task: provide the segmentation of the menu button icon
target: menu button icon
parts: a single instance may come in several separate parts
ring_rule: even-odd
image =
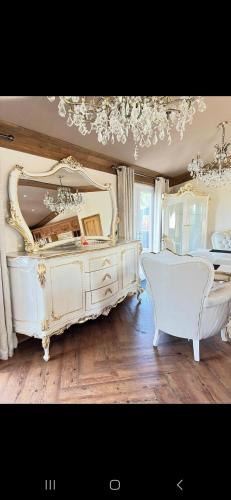
[[[117,479],[112,479],[110,482],[110,489],[116,491],[116,490],[120,490],[120,481]]]

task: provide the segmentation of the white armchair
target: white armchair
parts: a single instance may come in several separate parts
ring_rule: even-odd
[[[224,230],[226,231],[221,231],[213,233],[211,238],[212,242],[212,245],[213,249],[222,250],[226,250],[231,251],[231,230]]]
[[[155,331],[153,345],[158,346],[160,331],[179,337],[193,340],[194,359],[199,362],[200,356],[199,343],[201,339],[206,338],[221,332],[222,340],[228,340],[226,329],[231,309],[231,283],[214,283],[214,271],[213,266],[209,261],[196,257],[176,255],[166,250],[157,254],[145,253],[141,256],[141,262],[147,281],[147,290],[152,299],[154,310]]]

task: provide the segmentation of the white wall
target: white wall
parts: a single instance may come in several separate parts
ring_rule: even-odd
[[[216,231],[220,231],[228,229],[231,230],[231,184],[224,187],[216,188],[209,188],[201,182],[199,183],[195,180],[191,180],[187,182],[188,183],[192,184],[195,189],[205,193],[209,195],[208,218],[207,248],[211,248],[211,237],[212,233]],[[186,184],[184,183],[170,189],[170,192],[177,192],[180,187]]]
[[[29,154],[16,151],[5,148],[0,148],[0,179],[2,196],[1,197],[0,202],[3,208],[5,220],[9,216],[8,203],[8,177],[11,170],[18,164],[30,171],[45,171],[53,166],[57,161],[36,156]],[[6,247],[6,252],[12,252],[24,250],[24,243],[22,238],[18,232],[9,226],[6,221],[4,228],[5,229]],[[117,182],[116,175],[110,174],[96,170],[90,169],[86,169],[91,178],[101,184],[107,183],[111,183],[111,184],[116,196]]]

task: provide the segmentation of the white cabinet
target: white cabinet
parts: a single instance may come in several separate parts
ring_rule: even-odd
[[[84,312],[85,307],[84,284],[84,269],[83,271],[84,264],[83,260],[76,258],[64,264],[63,262],[55,264],[55,260],[49,267],[49,281],[51,304],[50,302],[51,310],[51,317],[59,319],[64,316],[79,312]]]
[[[137,253],[134,248],[127,248],[122,251],[122,287],[125,288],[130,285],[136,282],[138,278],[138,270]]]
[[[178,254],[184,254],[200,248],[206,248],[207,230],[208,196],[198,192],[194,192],[190,184],[175,194],[163,194],[163,229],[162,233],[163,247],[166,241],[170,242],[173,250]]]
[[[8,265],[10,280],[13,315],[13,325],[16,332],[42,339],[42,343],[45,351],[44,358],[47,362],[49,358],[49,349],[50,337],[55,334],[60,334],[71,325],[77,323],[82,323],[90,319],[95,319],[101,314],[106,315],[131,292],[138,292],[138,299],[142,290],[140,286],[138,271],[138,265],[140,249],[140,245],[138,241],[123,243],[118,243],[112,247],[88,251],[69,250],[61,252],[57,250],[44,252],[39,254],[8,255]]]

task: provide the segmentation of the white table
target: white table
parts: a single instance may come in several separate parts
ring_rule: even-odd
[[[190,255],[195,256],[196,256],[207,259],[214,265],[219,265],[218,272],[227,273],[227,274],[231,273],[231,253],[216,252],[212,252],[208,249],[198,249],[198,250],[190,252]]]

